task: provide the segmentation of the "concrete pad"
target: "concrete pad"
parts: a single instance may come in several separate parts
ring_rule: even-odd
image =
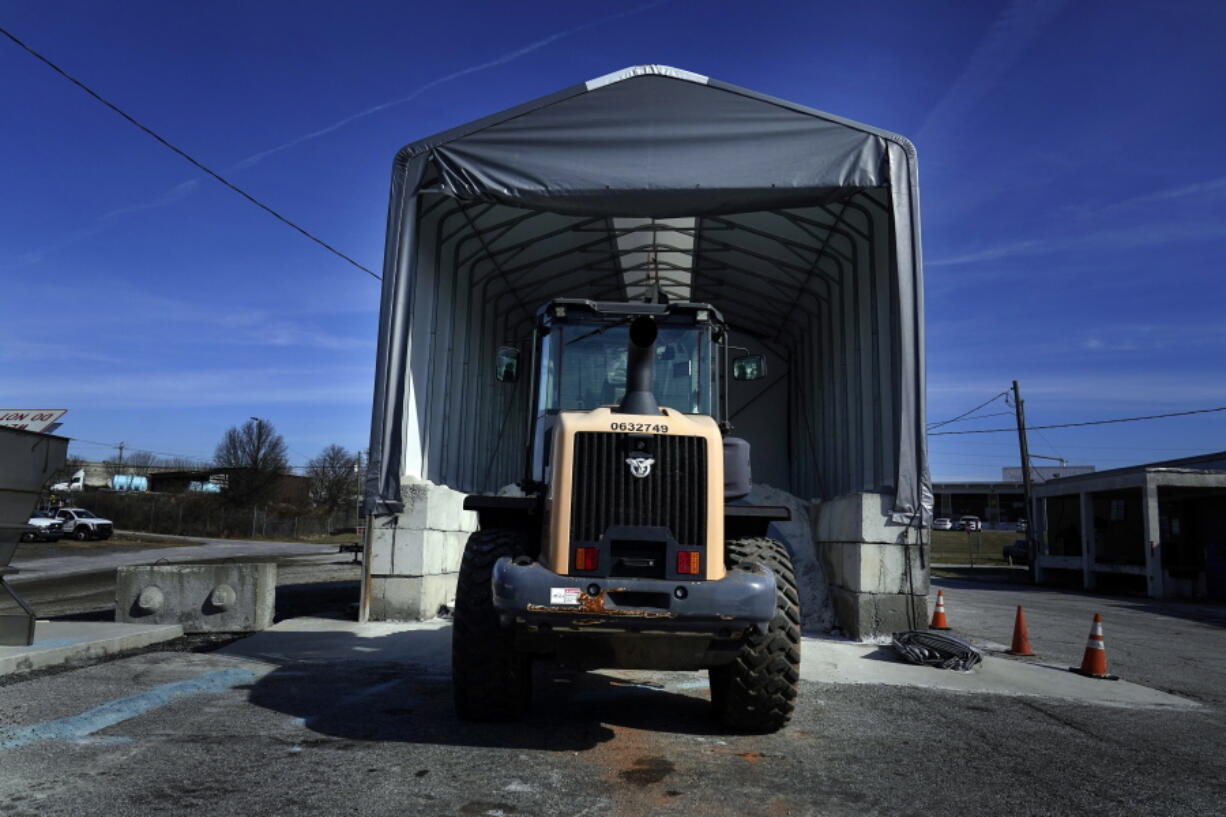
[[[222,655],[280,665],[302,662],[372,662],[415,665],[433,671],[450,672],[451,622],[439,620],[420,622],[358,622],[346,620],[302,617],[282,621],[262,632],[235,642],[215,652]]]
[[[905,686],[982,694],[1037,697],[1127,708],[1198,709],[1200,703],[1125,681],[1098,681],[1068,672],[1066,667],[986,656],[976,670],[964,673],[908,664],[896,659],[892,647],[808,636],[803,640],[801,679],[818,683]],[[432,673],[449,674],[451,625],[447,621],[409,622],[360,622],[315,618],[297,618],[280,622],[270,629],[222,648],[217,654],[281,665],[297,662],[368,662],[411,664]]]
[[[801,679],[808,681],[837,684],[865,684],[906,686],[985,694],[1053,698],[1092,704],[1130,708],[1196,709],[1202,706],[1197,702],[1125,681],[1108,681],[1086,678],[1070,672],[1063,666],[985,656],[982,664],[969,672],[960,672],[910,664],[900,660],[891,646],[805,637],[802,647]]]
[[[36,621],[34,643],[29,646],[0,647],[0,675],[23,672],[55,666],[93,661],[123,651],[141,648],[183,636],[183,628],[178,625],[145,625],[102,622],[64,622]]]

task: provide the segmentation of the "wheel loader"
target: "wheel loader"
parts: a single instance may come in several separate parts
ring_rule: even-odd
[[[750,732],[775,732],[789,721],[797,694],[800,651],[799,597],[787,548],[766,536],[770,522],[787,520],[788,509],[741,504],[750,491],[749,444],[728,434],[728,368],[736,381],[765,376],[764,357],[747,354],[730,360],[729,332],[718,310],[706,303],[612,302],[556,298],[538,310],[532,346],[532,404],[521,496],[467,496],[464,507],[479,514],[479,528],[467,542],[458,578],[452,645],[454,698],[458,715],[469,720],[504,720],[522,717],[530,702],[533,660],[547,658],[582,669],[708,670],[713,713],[729,728]],[[508,383],[519,378],[519,349],[504,347],[497,352],[495,378]]]

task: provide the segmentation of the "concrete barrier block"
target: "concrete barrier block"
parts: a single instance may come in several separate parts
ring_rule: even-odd
[[[929,586],[929,572],[925,567],[927,559],[919,545],[891,545],[856,543],[824,543],[826,552],[831,554],[829,578],[831,585],[860,593],[883,594],[904,593],[927,594]],[[909,576],[907,570],[908,558],[911,571]]]
[[[370,618],[377,621],[409,621],[434,619],[443,607],[453,608],[457,576],[453,574],[410,577],[397,576],[379,577],[372,578],[371,589]]]
[[[468,532],[454,532],[447,532],[447,543],[441,572],[448,573],[458,573],[469,534]]]
[[[831,587],[831,594],[837,625],[852,638],[863,639],[885,636],[912,628],[925,629],[928,622],[927,598],[923,595],[858,593],[839,587]]]
[[[458,529],[460,522],[460,516],[463,511],[462,506],[464,495],[447,489],[441,489],[437,497],[438,513],[431,518],[430,528],[434,530],[447,531]]]
[[[436,575],[446,572],[444,567],[447,543],[447,534],[440,530],[430,530],[426,532],[424,546],[422,575]]]
[[[404,511],[398,515],[396,522],[401,528],[423,530],[427,528],[431,490],[435,486],[427,482],[406,482],[401,485],[402,500],[404,505]]]
[[[427,543],[429,557],[427,563],[427,574],[442,574],[458,572],[468,534],[457,531],[430,531]]]
[[[402,484],[402,499],[405,507],[399,521],[399,527],[418,530],[462,530],[467,525],[475,525],[475,514],[463,510],[464,493],[425,481],[410,481]]]
[[[816,505],[816,537],[819,541],[899,544],[908,541],[916,541],[917,529],[891,521],[890,516],[894,502],[894,495],[873,493],[856,493],[822,501]]]
[[[391,574],[403,576],[419,576],[425,573],[425,551],[427,532],[423,529],[398,529],[396,533],[393,549]]]
[[[275,603],[276,565],[271,563],[251,564],[211,564],[128,566],[118,568],[116,579],[116,621],[149,624],[180,624],[185,632],[246,632],[263,630],[272,624]]]
[[[370,562],[371,573],[375,575],[384,575],[393,573],[393,560],[394,546],[397,530],[392,527],[373,527],[371,533]]]

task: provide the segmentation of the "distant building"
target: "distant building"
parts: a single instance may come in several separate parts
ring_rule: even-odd
[[[1141,592],[1155,598],[1209,598],[1226,601],[1226,451],[1195,457],[1171,460],[1050,480],[1035,487],[1037,554],[1034,571],[1038,583],[1075,583],[1089,589]]]
[[[1015,482],[939,482],[933,484],[934,516],[955,519],[968,514],[976,516],[988,527],[998,526],[1013,527],[1018,520],[1025,518],[1024,507],[1024,488],[1020,479]]]
[[[1041,466],[1031,465],[1031,480],[1037,483],[1095,472],[1095,466],[1089,465],[1067,465]],[[1021,466],[1002,467],[1002,481],[1007,482],[1023,482],[1023,476]]]
[[[201,492],[214,493],[222,491],[229,481],[230,474],[243,469],[229,468],[209,468],[207,469],[154,472],[149,475],[150,490],[154,492],[169,493]],[[310,479],[304,476],[281,474],[278,479],[272,502],[300,506],[309,504],[310,492]]]

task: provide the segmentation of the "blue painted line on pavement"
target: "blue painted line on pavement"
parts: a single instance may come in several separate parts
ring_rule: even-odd
[[[41,648],[45,649],[71,646],[80,643],[82,639],[46,639],[36,641],[30,646],[33,648]]]
[[[257,677],[256,673],[245,669],[231,668],[208,673],[193,679],[160,685],[139,694],[111,701],[76,715],[24,727],[0,728],[0,750],[19,748],[40,741],[77,741],[100,730],[131,719],[168,704],[178,699],[199,694],[221,692],[243,683],[254,681]]]

